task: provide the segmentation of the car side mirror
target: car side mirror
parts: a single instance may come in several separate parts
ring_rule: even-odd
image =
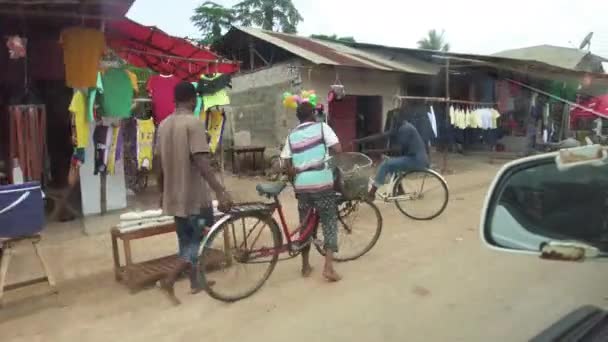
[[[506,164],[498,173],[488,192],[481,218],[481,228],[482,240],[494,250],[537,255],[542,258],[575,261],[581,261],[586,259],[608,257],[608,154],[600,145],[592,145],[563,150],[557,152],[524,158]]]

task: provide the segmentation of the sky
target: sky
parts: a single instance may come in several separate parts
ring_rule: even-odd
[[[595,32],[591,42],[591,52],[608,58],[608,0],[503,0],[499,1],[485,0],[380,0],[366,1],[340,0],[292,0],[305,20],[298,25],[299,35],[322,34],[345,36],[352,36],[359,42],[401,47],[416,47],[416,42],[427,34],[430,29],[444,30],[452,52],[490,54],[509,49],[544,44],[572,47],[577,47],[589,32]],[[137,0],[127,15],[132,19],[146,25],[154,25],[172,35],[183,37],[201,37],[189,19],[196,6],[202,4],[205,0]],[[233,0],[216,0],[220,5],[231,6],[239,1]]]

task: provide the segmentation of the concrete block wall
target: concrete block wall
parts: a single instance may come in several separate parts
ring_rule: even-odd
[[[291,115],[295,119],[295,113],[282,107],[282,94],[287,91],[291,91],[291,77],[288,70],[288,63],[277,65],[250,73],[240,74],[233,78],[233,87],[230,93],[231,105],[229,119],[233,120],[233,125],[235,132],[246,130],[250,131],[252,144],[266,146],[269,153],[274,153],[287,134],[287,130],[293,125],[286,119]]]

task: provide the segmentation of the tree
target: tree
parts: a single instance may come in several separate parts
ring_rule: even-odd
[[[353,36],[343,37],[339,37],[335,34],[332,35],[314,34],[310,36],[310,38],[329,41],[343,43],[356,43],[356,41]]]
[[[446,52],[449,51],[450,47],[449,43],[446,42],[444,38],[444,31],[438,33],[434,28],[428,32],[428,36],[422,39],[417,42],[419,48],[423,49],[432,50],[442,51]]]
[[[224,30],[229,29],[235,20],[235,15],[234,10],[223,6],[211,1],[206,1],[195,9],[195,14],[190,19],[194,24],[202,33],[204,37],[202,41],[206,44],[211,44],[222,36]]]
[[[271,31],[277,30],[286,33],[296,33],[298,23],[304,20],[291,0],[245,0],[232,7],[236,14],[237,21],[244,26],[250,26],[254,25],[259,26],[263,29]]]

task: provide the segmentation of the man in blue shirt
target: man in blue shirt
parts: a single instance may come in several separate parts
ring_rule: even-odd
[[[423,169],[429,167],[429,163],[426,145],[415,127],[402,116],[403,120],[400,126],[382,134],[374,135],[358,140],[359,143],[375,140],[389,136],[394,138],[396,142],[400,145],[400,152],[399,156],[386,160],[380,165],[369,193],[370,198],[374,198],[378,188],[384,184],[387,175],[413,169]]]

